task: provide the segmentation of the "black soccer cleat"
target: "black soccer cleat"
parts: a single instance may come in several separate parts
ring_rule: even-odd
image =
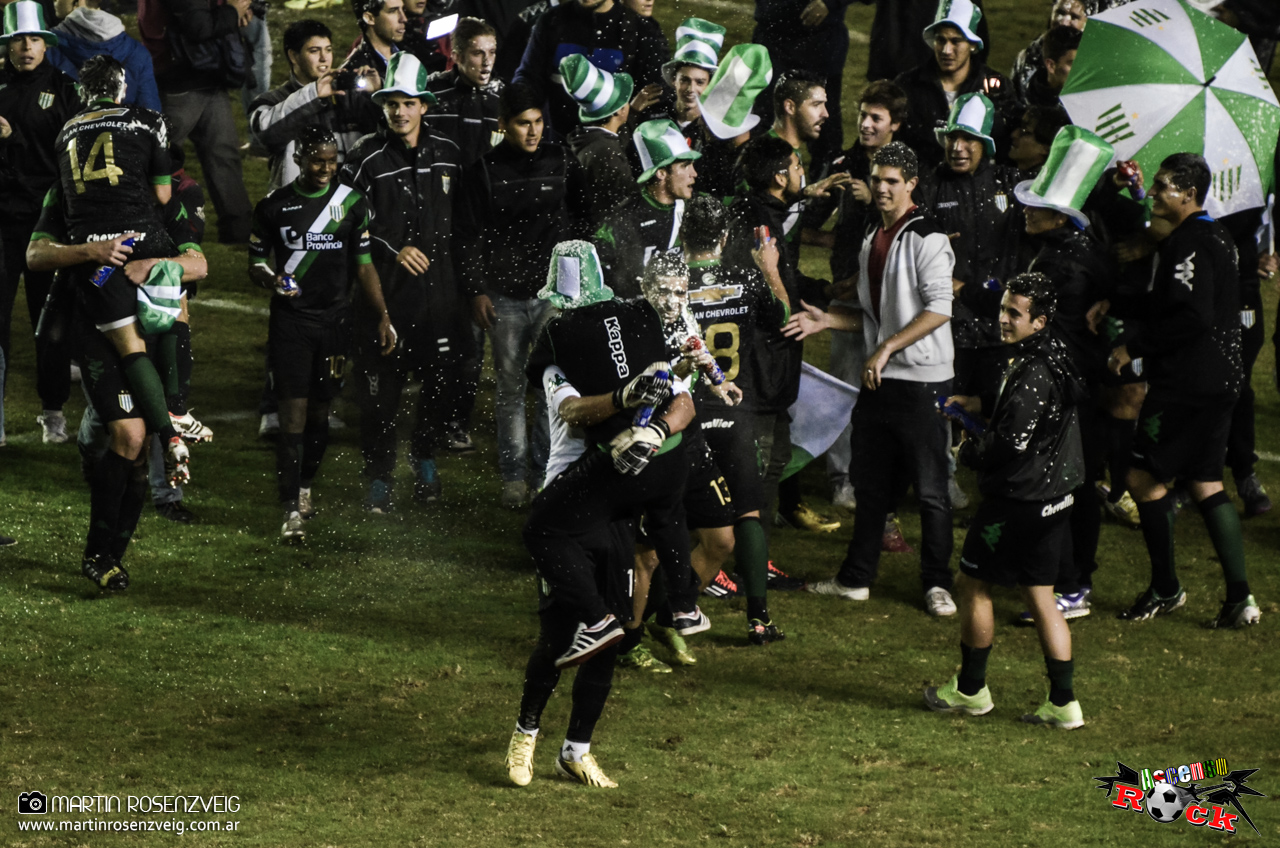
[[[803,591],[806,587],[806,580],[790,576],[775,566],[771,559],[767,566],[767,588],[771,591]]]
[[[1121,612],[1117,616],[1120,620],[1135,621],[1141,621],[1148,620],[1157,616],[1169,614],[1182,606],[1186,603],[1186,591],[1180,587],[1173,596],[1166,598],[1159,597],[1153,589],[1149,588],[1137,598],[1131,607]]]
[[[119,561],[108,554],[101,554],[91,557],[85,557],[82,561],[82,574],[101,588],[111,591],[123,591],[129,587],[129,577],[127,572]]]
[[[747,636],[750,644],[757,645],[765,645],[770,643],[785,640],[785,635],[772,621],[764,622],[758,619],[750,619]]]

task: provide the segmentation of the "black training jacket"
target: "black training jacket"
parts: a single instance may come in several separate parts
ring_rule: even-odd
[[[1091,381],[1103,377],[1109,350],[1104,335],[1093,334],[1088,327],[1087,312],[1095,303],[1108,297],[1118,272],[1102,245],[1090,234],[1069,224],[1034,237],[1039,249],[1028,270],[1044,274],[1052,281],[1058,296],[1058,306],[1050,325],[1051,332],[1064,343],[1078,369]]]
[[[23,239],[30,233],[41,211],[45,194],[58,179],[58,157],[54,142],[65,122],[81,108],[74,81],[46,60],[30,72],[7,71],[0,75],[0,113],[12,127],[11,136],[0,143],[0,223],[10,237],[21,235]]]
[[[1084,462],[1077,407],[1085,392],[1085,385],[1061,341],[1042,331],[1007,347],[1009,357],[1001,389],[993,404],[983,397],[983,408],[992,410],[984,435],[966,439],[961,448],[960,460],[977,472],[981,494],[1023,501],[1045,501],[1061,497],[1077,488],[1084,480]]]
[[[935,129],[945,123],[950,107],[940,81],[935,60],[931,58],[927,62],[900,75],[895,80],[908,96],[908,118],[894,138],[905,143],[915,151],[919,159],[922,173],[943,160],[943,149],[936,139]],[[1012,96],[1012,86],[1004,76],[981,63],[974,57],[971,61],[970,73],[957,92],[957,96],[974,92],[986,92],[993,103],[996,113],[992,136],[998,152],[1007,152],[1011,129],[1006,118]]]
[[[470,165],[486,154],[497,142],[500,96],[505,84],[497,77],[492,75],[486,87],[478,88],[454,68],[430,75],[427,88],[436,96],[437,105],[429,109],[423,121],[433,130],[452,139],[460,148],[464,165]]]

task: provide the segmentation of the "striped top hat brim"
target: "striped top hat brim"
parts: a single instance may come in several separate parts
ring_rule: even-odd
[[[701,117],[713,135],[722,140],[732,139],[755,128],[761,119],[752,112],[756,98],[766,89],[772,79],[772,65],[767,48],[757,44],[741,44],[730,48],[700,99]]]
[[[45,22],[41,4],[32,0],[18,0],[5,6],[3,18],[3,38],[6,43],[12,37],[33,35],[42,37],[49,46],[58,46],[58,36],[48,29]]]
[[[427,89],[428,72],[415,55],[405,51],[394,53],[389,60],[383,88],[372,94],[372,100],[380,106],[392,93],[419,99],[433,106],[437,104],[436,96]]]
[[[701,154],[691,149],[686,138],[675,123],[668,119],[646,121],[637,128],[633,140],[641,161],[643,171],[637,179],[637,183],[644,183],[650,180],[658,170],[681,160],[695,160],[701,158]]]
[[[994,120],[994,105],[983,93],[977,92],[960,96],[953,105],[945,124],[934,131],[939,144],[945,146],[947,135],[958,131],[982,140],[987,157],[995,156],[995,145],[992,135]]]
[[[719,63],[719,51],[722,47],[726,29],[720,25],[695,17],[690,17],[685,20],[676,31],[676,48],[672,59],[662,65],[662,76],[669,86],[674,87],[675,75],[682,66],[690,65],[698,67],[714,73]]]
[[[1065,214],[1083,229],[1090,222],[1082,210],[1088,198],[1115,157],[1115,150],[1110,144],[1089,130],[1069,124],[1062,128],[1055,137],[1045,164],[1034,180],[1021,182],[1014,189],[1015,196],[1022,205],[1051,209]]]
[[[976,45],[979,50],[983,49],[985,42],[976,34],[982,17],[982,10],[971,0],[940,0],[933,22],[923,30],[923,37],[926,43],[932,44],[934,35],[938,28],[945,25],[951,25],[959,29],[967,40]]]
[[[559,65],[561,84],[572,99],[579,104],[579,119],[585,123],[591,123],[603,120],[616,113],[631,100],[634,89],[634,82],[631,76],[625,73],[611,73],[596,66],[583,54],[572,54],[563,58]]]

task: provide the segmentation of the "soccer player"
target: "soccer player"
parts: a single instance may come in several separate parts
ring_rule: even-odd
[[[777,331],[788,319],[790,300],[778,270],[778,249],[775,237],[764,240],[754,253],[756,268],[722,264],[722,256],[729,232],[729,216],[722,203],[707,195],[690,201],[681,230],[684,254],[690,268],[689,307],[706,341],[706,347],[728,381],[736,381],[743,390],[742,403],[729,404],[704,382],[693,395],[701,430],[731,494],[734,511],[732,531],[734,557],[742,589],[747,598],[748,640],[757,645],[784,638],[768,612],[767,591],[770,579],[784,580],[770,564],[767,538],[760,517],[765,492],[757,458],[755,422],[757,400],[770,394],[767,384],[777,376],[770,372],[768,351],[762,350],[768,333]]]
[[[41,6],[29,0],[19,0],[5,7],[3,44],[8,48],[7,68],[0,75],[0,217],[2,255],[0,259],[0,356],[9,357],[12,314],[20,277],[25,287],[27,307],[33,331],[52,281],[51,275],[29,269],[24,253],[47,190],[58,180],[58,164],[54,142],[64,123],[79,107],[72,78],[58,69],[45,53],[59,42],[57,36],[45,28]],[[36,343],[37,387],[43,410],[38,418],[44,443],[64,443],[68,437],[62,408],[70,393],[70,362],[64,345]],[[0,372],[0,408],[3,404],[4,376]]]
[[[693,405],[686,394],[672,395],[660,318],[647,301],[619,302],[603,281],[597,256],[588,242],[566,242],[557,246],[548,283],[541,296],[565,311],[545,326],[528,364],[529,375],[540,382],[551,366],[557,366],[580,396],[563,398],[557,412],[567,425],[581,427],[589,448],[537,496],[523,534],[541,578],[541,636],[528,665],[519,720],[508,750],[507,771],[516,785],[528,785],[541,713],[558,680],[560,668],[584,664],[576,683],[570,729],[556,766],[558,774],[587,785],[612,788],[617,784],[604,775],[590,752],[591,733],[609,691],[617,643],[624,635],[618,619],[630,617],[630,597],[625,588],[632,559],[628,545],[611,545],[603,534],[645,509],[648,535],[660,553],[689,568],[688,535],[679,506],[688,466],[681,433],[693,417]],[[685,635],[706,630],[711,625],[695,604],[676,616],[677,629]],[[652,408],[648,424],[635,423],[637,409]]]
[[[129,260],[175,257],[177,250],[160,218],[160,209],[171,200],[171,172],[166,128],[160,115],[139,106],[119,106],[125,87],[123,66],[110,56],[96,56],[81,67],[80,90],[85,109],[69,120],[57,137],[61,199],[71,243],[112,240],[127,232],[134,240]],[[138,300],[135,283],[125,275],[113,273],[100,283],[90,279],[97,266],[83,265],[71,269],[86,313],[116,352],[134,399],[152,431],[159,434],[166,448],[174,482],[187,482],[189,451],[170,420],[163,385],[147,351],[137,323]]]
[[[953,255],[949,239],[912,201],[919,165],[912,150],[896,141],[882,148],[872,160],[872,191],[881,220],[864,235],[858,285],[859,312],[823,312],[807,306],[793,316],[786,333],[798,339],[825,328],[863,330],[867,358],[862,377],[862,391],[853,412],[852,459],[850,471],[858,504],[853,536],[838,576],[808,586],[809,591],[855,601],[866,601],[878,569],[885,521],[909,481],[919,496],[922,533],[921,573],[926,611],[939,617],[956,613],[949,562],[953,546],[950,499],[947,489],[949,426],[935,411],[936,397],[950,395],[954,353],[950,331]]]
[[[333,181],[338,168],[338,142],[329,130],[314,126],[303,129],[292,144],[299,175],[292,183],[272,192],[256,206],[250,243],[249,277],[263,287],[273,289],[268,342],[270,380],[279,400],[280,432],[276,442],[276,467],[279,495],[285,515],[280,535],[284,541],[301,541],[305,536],[304,520],[313,517],[312,486],[328,444],[330,403],[341,389],[349,340],[349,299],[352,276],[357,279],[370,312],[378,316],[377,336],[381,354],[390,355],[396,340],[370,253],[367,207],[360,192]]]
[[[1074,693],[1070,632],[1053,593],[1061,549],[1068,544],[1073,492],[1084,480],[1084,465],[1076,402],[1087,390],[1064,345],[1045,330],[1053,316],[1057,298],[1053,283],[1044,275],[1027,272],[1008,281],[1001,301],[1000,330],[1009,358],[996,399],[957,395],[945,399],[977,419],[989,412],[983,433],[966,439],[961,448],[961,460],[977,471],[983,500],[969,528],[960,561],[961,669],[946,685],[924,689],[925,702],[933,711],[985,715],[995,707],[985,681],[994,628],[991,586],[1019,587],[1033,614],[1050,681],[1049,699],[1033,714],[1022,716],[1023,721],[1071,730],[1084,725],[1081,707]]]
[[[352,150],[342,171],[342,181],[364,195],[369,208],[373,263],[386,296],[386,307],[400,336],[394,353],[384,356],[377,329],[383,317],[365,301],[358,302],[354,317],[357,393],[362,410],[361,445],[370,486],[365,508],[379,514],[391,509],[397,442],[395,422],[401,395],[411,370],[423,380],[410,452],[415,475],[414,498],[430,504],[443,494],[433,454],[451,422],[458,420],[460,364],[471,347],[471,337],[463,326],[462,298],[455,282],[451,245],[454,199],[461,171],[459,146],[423,125],[423,115],[436,100],[426,88],[427,73],[412,54],[398,53],[391,58],[385,87],[373,95],[387,119],[387,127],[361,140]]]
[[[1177,579],[1174,561],[1174,480],[1184,481],[1203,518],[1224,573],[1227,597],[1211,626],[1219,628],[1248,626],[1260,620],[1260,611],[1248,584],[1239,516],[1221,485],[1233,406],[1242,384],[1241,331],[1236,250],[1228,231],[1202,209],[1211,181],[1211,171],[1201,155],[1181,153],[1164,158],[1151,186],[1152,216],[1174,227],[1160,247],[1151,288],[1146,297],[1145,316],[1135,337],[1112,351],[1107,367],[1115,374],[1139,359],[1149,387],[1138,421],[1127,485],[1137,504],[1151,565],[1151,584],[1119,618],[1136,622],[1172,612],[1186,603],[1186,593]]]

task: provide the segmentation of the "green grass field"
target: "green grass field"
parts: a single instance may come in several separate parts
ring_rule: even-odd
[[[509,786],[502,763],[536,626],[532,569],[518,538],[522,515],[499,510],[489,373],[474,424],[480,453],[442,461],[446,503],[429,511],[410,504],[407,471],[400,476],[401,511],[391,517],[364,514],[355,427],[338,433],[317,486],[317,516],[305,548],[280,546],[272,448],[255,438],[267,299],[244,275],[245,251],[211,245],[211,274],[192,310],[197,366],[192,405],[217,432],[216,442],[196,448],[188,503],[200,522],[183,529],[146,512],[128,560],[134,586],[121,597],[102,597],[77,572],[89,501],[73,446],[40,444],[32,351],[24,318],[17,319],[7,405],[9,446],[0,450],[0,530],[19,539],[0,559],[0,845],[517,846],[1030,846],[1235,844],[1224,835],[1113,810],[1089,778],[1112,773],[1117,760],[1142,769],[1225,757],[1233,768],[1259,767],[1254,783],[1269,796],[1247,806],[1263,837],[1245,828],[1237,841],[1262,845],[1280,837],[1279,729],[1280,510],[1246,524],[1246,551],[1264,620],[1246,633],[1207,631],[1223,592],[1219,568],[1197,515],[1185,511],[1178,523],[1178,561],[1190,602],[1174,617],[1128,626],[1113,617],[1145,585],[1146,557],[1139,533],[1105,525],[1093,616],[1074,624],[1078,692],[1089,724],[1073,734],[1030,728],[1016,721],[1045,698],[1044,666],[1032,631],[1001,626],[989,670],[996,712],[967,721],[928,713],[919,696],[923,684],[944,682],[958,664],[958,625],[921,612],[916,557],[886,554],[872,601],[857,605],[811,596],[776,593],[771,607],[789,639],[761,650],[745,646],[742,601],[705,603],[714,629],[692,640],[700,663],[663,677],[620,672],[593,748],[619,790],[593,791],[553,779],[551,766],[569,714],[568,677],[547,712],[532,786]],[[19,816],[16,796],[31,789],[52,795],[238,796],[237,812]],[[833,575],[852,530],[847,521],[832,537],[776,533],[773,552],[781,568],[815,580]],[[1261,478],[1280,495],[1278,403],[1270,345],[1255,370]],[[115,834],[19,831],[20,821],[239,822],[235,832]],[[991,0],[996,66],[1003,68],[1042,24],[1041,4]],[[731,42],[748,37],[747,3],[661,1],[666,27],[695,12],[731,24]],[[810,501],[826,505],[825,473],[812,467],[802,477]],[[859,90],[866,54],[854,43],[847,96]],[[266,164],[245,161],[251,197],[261,196]],[[907,539],[918,543],[918,522],[911,505],[903,513]],[[866,33],[871,9],[857,5],[849,23]],[[996,605],[1002,624],[1020,610],[1009,596]],[[347,41],[354,28],[344,16],[326,13]],[[272,12],[275,34],[299,14]],[[66,410],[74,422],[84,405],[77,390]],[[342,404],[341,417],[356,425],[357,410]]]

